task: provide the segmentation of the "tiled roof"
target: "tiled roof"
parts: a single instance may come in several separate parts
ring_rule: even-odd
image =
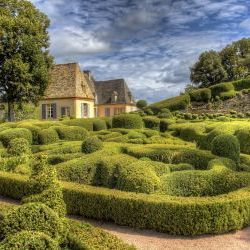
[[[95,81],[95,89],[97,97],[97,104],[110,104],[115,103],[119,104],[123,103],[130,104],[134,104],[134,99],[131,92],[128,87],[124,79],[113,79],[115,80],[99,81]],[[116,101],[115,100],[112,96],[117,96]]]

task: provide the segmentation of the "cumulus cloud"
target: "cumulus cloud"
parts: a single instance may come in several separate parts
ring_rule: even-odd
[[[223,0],[219,1],[211,0],[128,0],[124,1],[118,0],[101,1],[97,0],[73,0],[69,3],[65,0],[32,0],[33,3],[50,17],[52,26],[50,30],[51,40],[51,51],[58,63],[65,63],[69,61],[78,61],[83,69],[92,70],[96,79],[125,78],[138,99],[146,98],[150,102],[178,94],[189,81],[189,67],[195,62],[202,51],[213,49],[218,50],[232,41],[247,35],[250,31],[250,24],[248,4],[248,0]]]

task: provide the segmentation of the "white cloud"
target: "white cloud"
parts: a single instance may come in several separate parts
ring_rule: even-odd
[[[84,32],[82,29],[74,27],[65,27],[62,29],[51,30],[51,50],[54,56],[59,57],[67,56],[65,57],[71,56],[96,53],[109,51],[110,45],[104,42],[97,39],[93,33],[89,32]]]
[[[244,29],[250,31],[250,18],[249,18],[247,19],[246,19],[240,23],[239,27]]]

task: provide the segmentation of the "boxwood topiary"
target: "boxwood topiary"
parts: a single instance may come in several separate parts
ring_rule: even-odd
[[[32,141],[32,134],[28,129],[22,128],[13,128],[5,130],[1,132],[0,133],[0,139],[5,147],[7,147],[12,139],[19,138],[23,138],[27,140],[31,145]]]
[[[240,143],[241,152],[243,153],[250,154],[250,128],[248,127],[244,128],[243,128],[236,131],[236,135]]]
[[[63,140],[75,141],[79,140],[84,140],[88,135],[88,131],[85,129],[81,127],[75,126],[59,126],[55,127],[51,127],[56,130],[60,139]]]
[[[44,129],[40,131],[39,130],[38,136],[38,140],[39,144],[49,144],[54,143],[58,141],[59,141],[59,137],[56,131],[57,130],[55,130],[51,128],[47,128],[49,129]]]
[[[154,116],[150,117],[143,117],[143,121],[145,125],[145,127],[150,129],[159,130],[160,123],[160,119],[156,117],[152,117]]]
[[[129,139],[142,139],[147,137],[142,133],[140,133],[132,130],[127,134],[129,135],[127,135]]]
[[[43,249],[50,250],[57,250],[61,249],[59,246],[58,242],[54,240],[46,234],[41,232],[31,231],[22,231],[12,235],[11,235],[6,238],[1,242],[0,247],[1,250],[9,250],[22,249],[29,250],[27,249],[45,250]]]
[[[223,134],[223,135],[216,136],[213,140],[211,145],[211,149],[212,153],[219,156],[226,157],[233,160],[238,162],[239,161],[240,153],[240,145],[238,140],[235,136],[227,134]]]
[[[105,120],[101,119],[96,119],[94,120],[93,121],[93,130],[96,131],[105,130],[107,129],[107,125]]]
[[[101,140],[98,137],[94,136],[93,137],[89,137],[84,140],[82,144],[82,152],[87,154],[92,153],[99,150],[103,148],[103,144]]]
[[[11,140],[8,146],[8,153],[13,156],[18,156],[27,155],[31,154],[31,148],[29,143],[26,139],[22,138],[18,138]]]
[[[112,123],[112,127],[115,128],[119,128],[136,129],[141,129],[143,126],[143,121],[141,117],[141,116],[133,114],[120,114],[122,115],[118,115],[114,117],[113,118]]]

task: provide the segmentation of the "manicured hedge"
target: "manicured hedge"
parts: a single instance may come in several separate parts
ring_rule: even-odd
[[[101,140],[97,137],[95,136],[91,136],[93,137],[89,137],[85,139],[82,143],[82,152],[88,154],[89,154],[102,149],[103,148],[103,144]]]
[[[232,83],[230,82],[225,82],[227,83],[223,83],[217,84],[215,85],[210,87],[212,94],[213,98],[214,97],[218,96],[221,97],[221,93],[229,92],[230,91],[234,91],[234,87]]]
[[[211,93],[211,89],[207,88],[204,88],[200,89],[189,92],[190,97],[191,101],[202,102],[206,102],[210,101],[212,96]]]
[[[77,126],[82,127],[89,131],[93,131],[93,120],[95,119],[87,118],[80,118],[76,119],[73,119],[69,120],[61,121],[61,125],[62,124],[70,126]]]
[[[141,116],[134,114],[120,114],[122,115],[118,115],[114,117],[113,118],[112,123],[112,127],[114,128],[118,128],[135,129],[141,129],[143,126],[143,121],[141,117]]]
[[[93,121],[93,130],[95,131],[106,130],[107,128],[107,124],[105,120],[101,119],[96,119],[94,120]]]
[[[246,78],[248,79],[244,79],[232,82],[233,85],[236,91],[240,91],[244,89],[250,89],[250,78]]]
[[[33,140],[33,144],[38,144],[38,134],[41,129],[41,128],[35,125],[34,125],[27,123],[23,123],[19,125],[16,127],[21,128],[25,128],[31,131]]]
[[[155,130],[159,130],[160,123],[160,119],[156,117],[152,116],[153,117],[143,117],[143,121],[146,128],[152,129]]]
[[[164,132],[168,130],[168,128],[170,125],[175,123],[175,120],[167,119],[161,119],[160,122],[160,132]]]
[[[0,140],[3,144],[6,148],[7,147],[12,139],[19,138],[23,138],[27,140],[31,145],[32,141],[32,134],[28,129],[22,128],[12,128],[10,129],[5,130],[1,132],[0,133]]]
[[[49,129],[44,129],[40,131],[39,130],[38,136],[38,140],[39,144],[49,144],[54,143],[58,141],[59,141],[59,137],[58,134],[55,129],[51,128],[47,128]]]
[[[250,127],[245,127],[247,128],[243,128],[236,131],[236,135],[238,139],[240,144],[241,152],[248,154],[250,154]]]
[[[79,215],[91,218],[108,221],[112,221],[120,225],[125,225],[140,228],[156,230],[162,232],[181,235],[195,235],[209,233],[223,233],[240,229],[248,225],[250,221],[250,188],[245,188],[223,195],[212,197],[176,197],[164,195],[155,195],[137,194],[103,188],[87,186],[81,184],[69,183],[63,182],[63,188],[64,198],[67,205],[67,209],[69,214]],[[7,173],[0,172],[0,194],[9,197],[19,199],[27,192],[26,177]]]
[[[85,140],[88,135],[88,131],[85,129],[81,127],[75,126],[58,126],[54,127],[50,127],[56,130],[60,139],[63,140],[76,141]]]

